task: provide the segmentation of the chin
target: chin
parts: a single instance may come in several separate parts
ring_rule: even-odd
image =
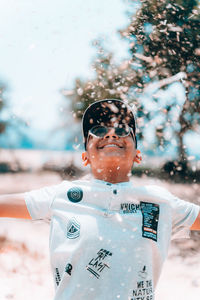
[[[101,165],[103,166],[103,165],[107,167],[117,167],[115,168],[119,167],[121,168],[124,164],[124,158],[123,160],[121,156],[105,156],[100,162]]]
[[[120,161],[124,161],[125,157],[123,157],[121,153],[115,152],[106,152],[108,153],[103,153],[103,154],[99,156],[99,159],[103,161],[107,160],[111,160],[116,161],[114,160]]]
[[[105,157],[112,157],[115,158],[113,157],[119,158],[119,156],[122,160],[123,158],[123,157],[121,153],[115,152],[109,152],[111,153],[106,153],[102,156]]]
[[[111,149],[107,148],[108,149],[104,149],[104,151],[99,152],[100,156],[105,157],[116,157],[114,156],[118,157],[121,156],[123,159],[124,153],[123,149],[113,149],[115,150]]]

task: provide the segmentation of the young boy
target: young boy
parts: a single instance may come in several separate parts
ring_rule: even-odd
[[[157,282],[160,275],[163,263],[167,256],[170,239],[177,236],[187,237],[190,229],[195,230],[200,230],[200,223],[199,206],[180,200],[161,187],[155,186],[138,187],[129,181],[131,170],[134,162],[140,162],[141,158],[140,153],[137,149],[135,119],[130,107],[118,99],[96,101],[87,109],[83,117],[83,132],[86,151],[81,155],[85,165],[90,164],[93,177],[92,181],[78,180],[71,182],[65,181],[58,185],[44,188],[23,194],[7,195],[0,196],[0,217],[7,217],[35,219],[51,219],[50,248],[52,270],[54,274],[56,291],[55,300],[77,299],[106,300],[123,299],[136,300],[152,300]]]

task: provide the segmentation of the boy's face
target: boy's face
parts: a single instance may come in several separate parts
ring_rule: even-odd
[[[85,154],[85,161],[91,165],[92,173],[97,177],[103,173],[108,172],[116,172],[122,175],[127,175],[131,171],[134,160],[136,156],[135,140],[131,134],[127,136],[123,137],[119,137],[115,132],[114,128],[111,127],[105,136],[100,138],[89,134],[87,145],[87,150]]]

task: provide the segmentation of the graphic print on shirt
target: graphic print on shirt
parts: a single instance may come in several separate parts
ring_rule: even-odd
[[[159,217],[159,205],[157,204],[146,202],[140,202],[141,209],[143,218],[142,231],[142,236],[146,238],[151,239],[155,241],[157,241],[157,233]]]
[[[74,218],[73,218],[70,220],[69,221],[67,225],[67,238],[72,239],[78,238],[80,235],[80,225],[78,221]]]
[[[93,275],[97,278],[99,279],[102,271],[110,267],[106,258],[109,256],[112,256],[112,253],[109,251],[104,249],[100,249],[97,253],[97,256],[94,258],[92,258],[86,267],[86,271],[87,270]]]
[[[152,300],[154,299],[154,295],[153,288],[152,280],[141,280],[143,281],[138,281],[135,289],[133,289],[132,294],[133,297],[130,298],[130,300]]]
[[[76,203],[81,201],[83,197],[83,190],[79,187],[73,187],[69,189],[67,193],[68,198],[71,202]]]
[[[65,272],[69,274],[71,277],[71,272],[73,268],[71,264],[69,263],[68,263],[65,268]]]
[[[141,271],[138,272],[138,276],[142,278],[142,279],[146,279],[148,275],[146,271],[146,266],[144,266]]]
[[[59,269],[57,268],[55,268],[55,281],[57,286],[58,286],[61,280],[60,273],[59,274]]]
[[[137,213],[138,210],[140,210],[140,204],[135,204],[130,202],[128,203],[121,203],[120,208],[120,212],[124,214],[135,213]]]

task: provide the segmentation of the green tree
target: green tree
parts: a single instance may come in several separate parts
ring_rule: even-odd
[[[186,96],[183,105],[181,106],[178,121],[179,125],[174,131],[178,139],[179,153],[179,159],[182,163],[187,160],[183,139],[185,133],[189,130],[197,130],[200,123],[200,119],[199,115],[200,109],[200,91],[199,93],[200,84],[200,16],[196,0],[189,0],[185,1],[179,0],[174,1],[164,0],[142,0],[141,6],[137,12],[132,18],[131,22],[127,28],[121,32],[122,36],[128,38],[132,55],[132,63],[138,66],[137,78],[139,87],[138,92],[144,93],[149,83],[158,81],[158,88],[166,89],[166,87],[171,81],[182,79],[186,92]],[[165,142],[165,132],[168,126],[172,126],[173,122],[170,115],[175,103],[169,101],[159,112],[164,116],[163,121],[156,130],[157,139],[162,146]],[[158,97],[153,97],[155,102],[159,101]],[[141,111],[141,116],[145,118],[145,116]]]

